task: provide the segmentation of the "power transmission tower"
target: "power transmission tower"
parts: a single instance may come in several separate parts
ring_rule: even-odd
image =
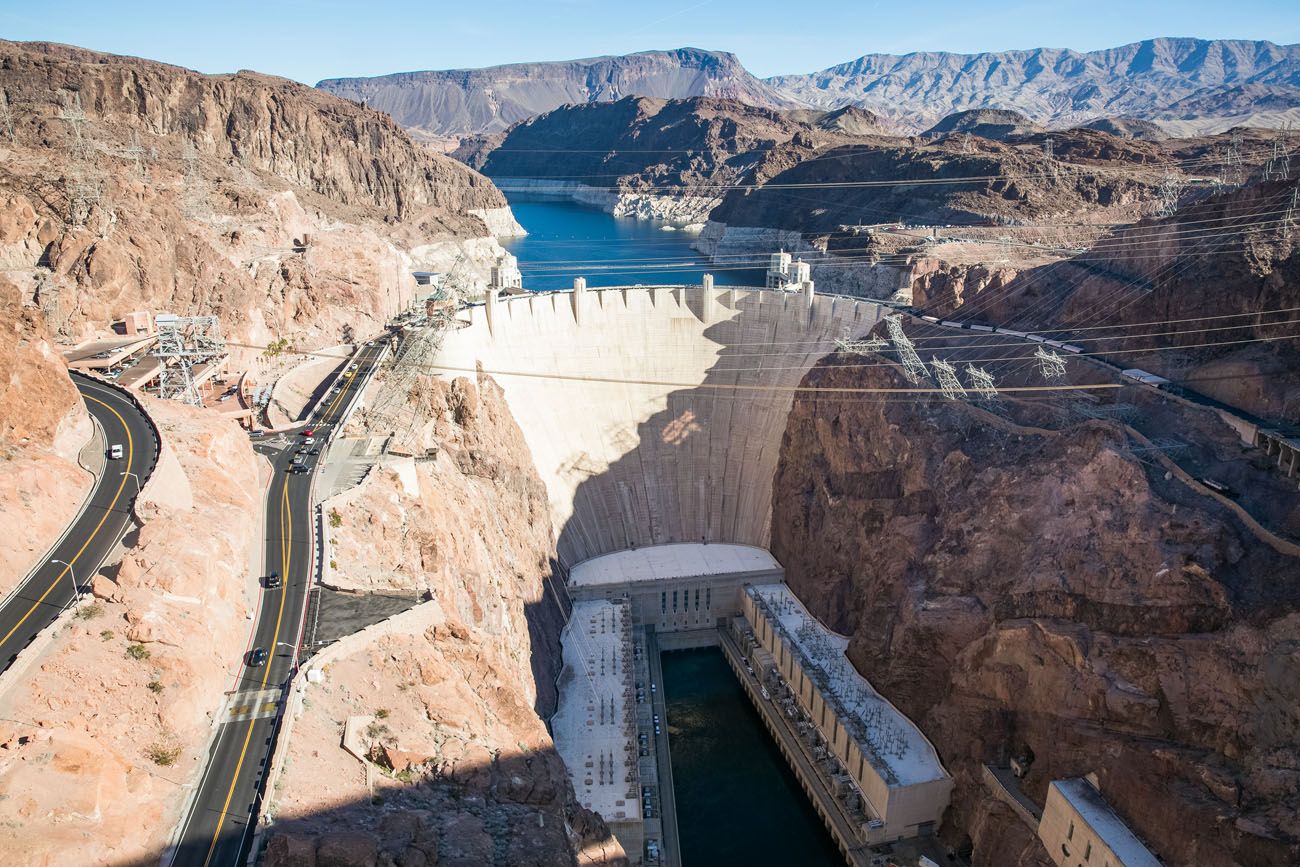
[[[1181,177],[1168,170],[1157,189],[1157,206],[1156,215],[1160,217],[1167,217],[1176,212],[1183,189],[1185,184]]]
[[[1245,172],[1241,154],[1241,147],[1243,139],[1241,132],[1232,132],[1225,153],[1220,176],[1221,183],[1235,188],[1241,186],[1245,178]]]
[[[1289,203],[1284,213],[1281,223],[1284,237],[1290,239],[1292,232],[1296,225],[1297,219],[1297,213],[1300,212],[1300,179],[1293,187]]]
[[[1054,153],[1054,140],[1050,135],[1044,139],[1043,148],[1044,167],[1043,176],[1044,180],[1053,180],[1057,175],[1057,168]]]
[[[1039,362],[1040,372],[1045,379],[1052,380],[1064,377],[1066,373],[1065,362],[1064,358],[1057,353],[1049,351],[1040,345],[1033,357]]]
[[[15,138],[15,133],[12,114],[6,91],[0,88],[0,132],[12,142]]]
[[[195,382],[194,369],[197,365],[217,363],[226,353],[226,345],[221,335],[219,318],[215,316],[158,316],[157,321],[158,344],[153,353],[160,360],[159,381],[159,396],[164,399],[178,400],[196,406],[201,405],[202,401]]]
[[[1290,175],[1289,151],[1286,143],[1283,138],[1274,139],[1272,154],[1264,169],[1264,180],[1288,180]]]
[[[877,336],[872,336],[864,340],[854,340],[850,337],[848,328],[846,327],[843,336],[835,340],[835,344],[838,351],[848,354],[856,354],[863,355],[878,352],[888,346],[887,341]]]
[[[192,141],[187,140],[182,151],[182,159],[184,164],[183,183],[183,206],[186,217],[191,220],[201,220],[209,217],[202,173],[198,163],[198,153]]]
[[[916,352],[913,344],[903,330],[901,322],[901,313],[884,317],[891,339],[895,346],[905,370],[905,375],[911,383],[916,383],[928,372],[924,363]]]
[[[982,368],[967,363],[966,369],[967,377],[970,382],[972,391],[982,398],[988,400],[996,399],[998,393],[992,375]]]
[[[92,208],[99,203],[103,189],[92,174],[94,169],[91,159],[90,147],[83,129],[86,119],[78,91],[63,94],[60,118],[68,125],[68,161],[67,178],[65,182],[69,208],[68,219],[72,225],[83,225],[88,218]]]
[[[953,365],[932,356],[931,366],[946,399],[953,400],[966,397],[966,392],[956,375]]]
[[[144,164],[144,160],[145,152],[140,142],[138,131],[133,130],[131,144],[122,151],[122,155],[134,162],[136,173],[142,180],[147,179],[148,172]]]

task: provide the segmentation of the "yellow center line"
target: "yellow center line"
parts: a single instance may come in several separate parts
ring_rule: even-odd
[[[123,473],[116,493],[96,526],[76,553],[53,580],[49,586],[11,630],[0,639],[0,646],[6,643],[44,601],[78,560],[103,527],[108,517],[115,508],[125,488],[127,475]],[[134,453],[132,436],[124,418],[114,409],[105,402],[87,394],[83,394],[83,398],[99,404],[114,414],[122,425],[127,437],[127,465],[128,469],[132,466]]]
[[[282,577],[283,581],[275,627],[269,653],[273,654],[277,645],[284,610],[286,591],[292,552],[291,546],[292,510],[287,490],[289,476],[286,471],[284,478],[280,508],[281,530]],[[209,865],[214,854],[219,838],[251,740],[251,736],[257,720],[250,720],[228,791],[219,815],[207,855],[204,862],[204,867]],[[269,663],[264,670],[260,688],[265,688],[270,674]]]

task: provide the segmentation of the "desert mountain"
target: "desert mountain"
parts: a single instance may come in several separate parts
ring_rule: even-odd
[[[944,118],[925,132],[926,135],[940,135],[956,133],[967,133],[994,140],[1005,140],[1011,137],[1033,133],[1042,130],[1028,118],[1014,111],[990,108],[969,110],[955,113]]]
[[[1242,100],[1238,87],[1261,88],[1274,108],[1279,103],[1292,110],[1300,108],[1300,45],[1279,45],[1265,41],[1159,38],[1094,52],[1043,48],[967,55],[943,52],[919,52],[903,55],[871,54],[815,73],[772,77],[765,82],[790,99],[827,108],[856,104],[919,130],[958,110],[991,107],[1013,109],[1052,127],[1083,123],[1100,115],[1129,114],[1151,119],[1167,115],[1187,121],[1189,113],[1201,118],[1240,117],[1253,109],[1249,99]],[[1190,99],[1189,108],[1171,111],[1172,104]]]
[[[3,129],[0,195],[10,216],[0,227],[0,259],[26,301],[40,306],[52,328],[65,338],[79,338],[132,310],[219,314],[227,337],[253,342],[279,336],[333,344],[342,325],[377,326],[409,282],[413,255],[436,244],[455,246],[470,237],[492,245],[486,220],[506,216],[505,200],[490,181],[455,161],[426,151],[387,116],[288,80],[249,72],[210,76],[166,64],[52,44],[0,42],[0,82],[13,126]]]
[[[700,96],[731,98],[759,107],[786,107],[794,105],[744,69],[734,54],[689,48],[668,51],[652,51],[558,62],[523,63],[468,70],[418,71],[367,78],[336,78],[318,82],[318,88],[389,113],[402,125],[426,137],[498,132],[517,122],[568,104],[615,101],[630,96],[681,98]]]

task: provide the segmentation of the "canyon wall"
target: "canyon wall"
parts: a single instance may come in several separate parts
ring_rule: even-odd
[[[774,494],[772,551],[786,567],[787,580],[816,615],[851,637],[849,653],[857,668],[929,735],[958,784],[942,835],[954,846],[973,844],[975,865],[1042,865],[1047,857],[1012,811],[991,806],[981,781],[981,764],[1029,758],[1025,789],[1041,805],[1050,780],[1097,771],[1105,797],[1170,866],[1292,865],[1300,856],[1300,690],[1300,562],[1263,543],[1225,507],[1135,460],[1120,429],[1101,421],[1067,426],[1034,405],[995,412],[941,399],[852,400],[830,393],[796,398],[782,446]],[[804,384],[832,389],[906,385],[891,369],[823,366],[810,372]],[[1195,435],[1234,455],[1240,451],[1231,430],[1207,423]],[[1009,420],[1019,413],[1033,413],[1033,425]]]
[[[219,315],[225,332],[239,360],[256,364],[259,346],[283,338],[308,349],[338,343],[344,324],[360,335],[374,330],[416,295],[411,269],[443,270],[464,251],[479,280],[501,251],[491,233],[515,230],[505,200],[487,179],[451,159],[426,152],[388,117],[292,82],[249,72],[213,77],[158,63],[49,44],[0,42],[0,81],[13,117],[13,133],[0,139],[4,160],[0,191],[7,217],[0,225],[0,259],[27,302],[39,307],[54,331],[65,339],[85,337],[132,310]]]
[[[553,710],[565,603],[555,582],[555,546],[544,488],[500,389],[490,377],[425,380],[437,457],[417,462],[407,459],[375,469],[358,488],[324,503],[332,526],[328,536],[333,584],[421,592],[427,602],[333,645],[310,663],[324,680],[302,686],[280,775],[267,809],[275,819],[266,862],[270,866],[374,864],[377,856],[405,865],[510,863],[520,865],[624,864],[621,853],[600,819],[577,806],[567,775],[542,720]]]

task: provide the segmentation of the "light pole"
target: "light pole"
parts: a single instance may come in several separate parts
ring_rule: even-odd
[[[286,642],[277,642],[277,646],[282,646],[292,650],[291,665],[291,670],[296,668],[297,664],[298,648],[298,644],[290,644]]]
[[[141,483],[137,473],[130,471],[123,471],[119,475],[133,477],[137,485],[137,498],[141,492]]]
[[[50,564],[59,563],[67,567],[72,585],[73,592],[72,603],[74,608],[79,598],[79,587],[75,577],[75,573],[71,564],[65,561],[57,559],[51,559]]]

